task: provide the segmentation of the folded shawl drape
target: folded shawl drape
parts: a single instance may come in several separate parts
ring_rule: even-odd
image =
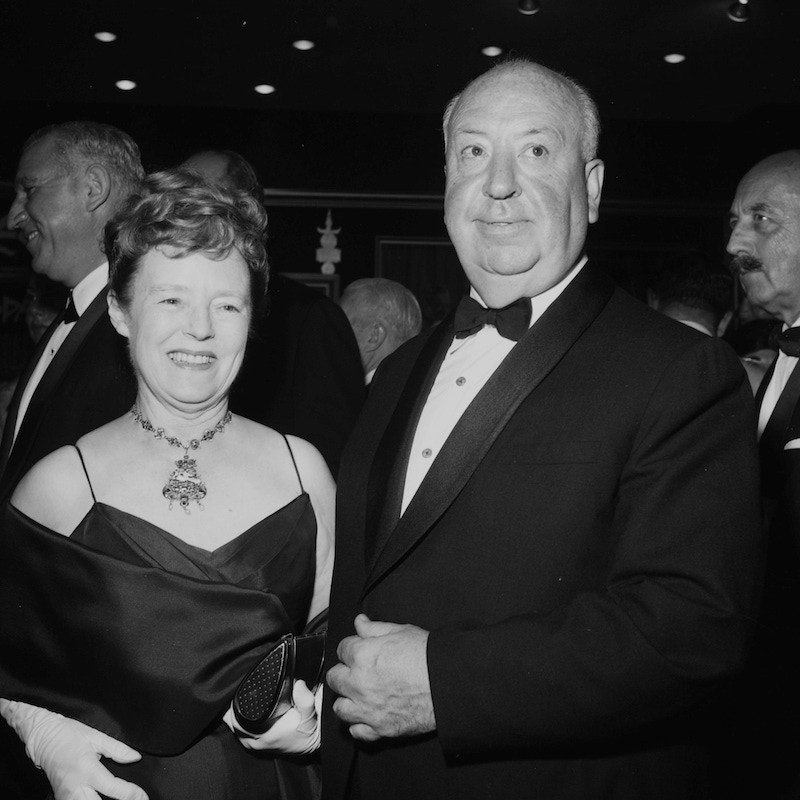
[[[280,600],[271,592],[185,577],[152,566],[119,560],[53,532],[6,504],[2,511],[0,537],[0,696],[42,706],[82,721],[145,752],[163,756],[182,752],[223,715],[241,678],[292,625]]]

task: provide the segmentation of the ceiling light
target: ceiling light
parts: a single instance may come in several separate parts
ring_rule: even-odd
[[[292,45],[294,48],[302,51],[306,51],[314,48],[315,44],[313,41],[301,39],[293,42]]]
[[[259,84],[254,87],[254,90],[258,93],[263,95],[267,95],[275,92],[276,90],[274,86],[267,84]]]
[[[748,0],[737,0],[728,7],[727,14],[728,18],[735,22],[745,22],[749,20],[750,16],[748,5]]]
[[[677,64],[685,61],[686,57],[685,55],[678,53],[673,53],[664,56],[664,60],[668,63],[673,64]]]
[[[98,32],[94,34],[94,38],[101,42],[107,43],[115,41],[117,37],[115,33],[104,31],[102,32]]]
[[[128,80],[120,80],[115,83],[115,86],[122,91],[129,91],[135,89],[137,85],[134,81]]]
[[[526,15],[534,15],[540,11],[540,4],[539,0],[519,0],[517,6],[519,13]]]
[[[495,46],[488,46],[481,49],[482,54],[488,57],[496,57],[502,54],[503,51],[502,48]]]

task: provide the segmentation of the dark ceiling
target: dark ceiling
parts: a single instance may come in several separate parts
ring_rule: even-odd
[[[759,131],[778,127],[793,140],[800,103],[800,71],[797,54],[800,31],[800,0],[750,0],[751,21],[736,24],[725,15],[731,0],[541,0],[541,13],[525,17],[517,11],[517,0],[243,0],[142,2],[7,0],[0,5],[3,100],[8,113],[0,131],[0,180],[12,177],[19,143],[38,125],[64,118],[93,118],[115,123],[133,133],[151,166],[180,157],[176,148],[208,144],[238,149],[259,161],[266,149],[281,149],[275,161],[258,165],[285,185],[342,187],[350,175],[358,186],[370,183],[440,187],[441,173],[437,119],[448,98],[493,62],[480,49],[492,44],[567,72],[586,85],[597,99],[614,146],[614,121],[634,122],[633,136],[627,127],[618,150],[634,147],[639,123],[661,132],[661,141],[649,146],[648,160],[700,149],[713,159],[720,130],[733,135],[728,148],[743,149],[743,163],[758,156]],[[418,151],[423,151],[422,180],[405,179]],[[291,46],[297,38],[314,40],[316,47],[303,53]],[[395,159],[397,176],[381,176],[382,160]],[[117,41],[102,44],[92,36],[99,30],[115,32]],[[257,95],[252,87],[265,82],[277,87],[273,95]],[[114,87],[118,79],[134,80],[138,88],[126,93]],[[663,56],[677,52],[686,55],[684,63],[668,65]],[[627,176],[637,172],[638,161],[623,165]],[[393,131],[382,146],[387,114]],[[292,116],[291,126],[278,122]]]
[[[541,0],[541,13],[526,17],[517,12],[517,0],[285,0],[198,2],[115,2],[92,0],[43,4],[34,0],[6,1],[0,14],[3,34],[4,96],[10,102],[132,103],[184,107],[438,113],[449,97],[490,63],[479,50],[489,44],[520,53],[572,74],[595,94],[606,118],[732,121],[762,105],[798,102],[797,46],[800,35],[799,0],[750,0],[751,21],[738,25],[726,17],[727,0]],[[290,45],[298,37],[315,41],[315,49],[302,53]],[[255,95],[252,86],[262,83],[274,84],[278,90],[270,96]],[[119,78],[134,80],[139,88],[126,94],[114,87]],[[92,37],[99,30],[115,32],[117,41],[104,45]],[[687,61],[675,66],[663,62],[664,54],[682,52]]]

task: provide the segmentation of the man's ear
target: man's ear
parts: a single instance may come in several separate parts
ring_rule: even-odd
[[[386,338],[387,334],[385,327],[380,323],[377,322],[370,325],[365,339],[364,348],[367,352],[372,352],[380,348]]]
[[[595,223],[599,217],[599,209],[604,177],[604,163],[599,159],[593,159],[585,164],[585,173],[588,204],[588,219],[589,223]]]
[[[92,164],[87,168],[85,173],[86,185],[86,210],[91,212],[95,211],[106,203],[111,195],[112,183],[110,175],[107,169],[102,164]]]
[[[126,318],[126,315],[121,306],[114,292],[110,291],[107,296],[108,310],[109,316],[113,326],[118,333],[126,338],[129,338],[130,332]]]

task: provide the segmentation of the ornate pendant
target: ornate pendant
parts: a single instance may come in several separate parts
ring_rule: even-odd
[[[189,457],[187,452],[183,457],[175,462],[176,466],[166,483],[162,491],[163,496],[169,500],[169,509],[172,510],[173,502],[177,500],[185,512],[190,514],[189,503],[194,500],[202,511],[204,507],[201,501],[207,494],[206,486],[197,473],[196,460]]]

